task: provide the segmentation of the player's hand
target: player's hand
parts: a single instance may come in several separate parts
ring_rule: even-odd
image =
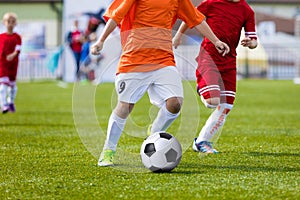
[[[248,47],[250,45],[251,41],[251,39],[247,37],[241,40],[241,45],[245,47]]]
[[[182,42],[181,38],[177,33],[172,40],[172,45],[173,45],[176,50],[177,48]]]
[[[6,60],[8,61],[12,61],[15,57],[16,56],[15,53],[10,53],[12,54],[7,55]]]
[[[91,50],[90,50],[93,55],[99,55],[101,50],[102,50],[103,46],[103,42],[99,42],[95,43],[93,46],[92,44]]]
[[[221,41],[217,41],[215,44],[216,50],[217,48],[218,53],[222,54],[222,56],[224,56],[230,52],[230,50],[229,46],[225,43]]]
[[[246,37],[245,38],[241,40],[241,44],[243,47],[247,47],[251,49],[256,48],[257,44],[257,41],[255,40],[250,39],[252,38]]]

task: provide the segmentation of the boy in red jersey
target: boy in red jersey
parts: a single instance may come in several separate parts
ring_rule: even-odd
[[[2,113],[7,113],[8,111],[15,112],[15,107],[14,102],[16,95],[17,91],[16,80],[18,65],[18,56],[20,52],[21,48],[21,36],[13,31],[17,23],[17,15],[14,13],[6,13],[3,17],[3,22],[6,28],[6,32],[1,34],[0,35],[0,96]]]
[[[198,138],[195,138],[193,144],[193,149],[198,152],[207,153],[218,153],[212,146],[211,141],[213,137],[224,124],[229,111],[232,109],[235,98],[236,88],[236,49],[238,45],[242,28],[245,30],[245,38],[241,40],[241,45],[252,49],[257,47],[257,37],[255,27],[255,23],[254,12],[246,2],[245,0],[203,0],[196,8],[206,16],[206,21],[218,38],[228,44],[230,48],[230,52],[225,56],[221,56],[215,50],[214,46],[208,39],[204,37],[200,50],[199,56],[197,57],[198,67],[196,71],[197,85],[197,91],[206,107],[215,109],[206,122],[199,134]],[[173,39],[173,44],[175,48],[180,44],[183,33],[187,30],[188,26],[183,22]]]
[[[189,0],[115,0],[108,9],[104,16],[108,21],[101,35],[96,43],[92,46],[91,51],[94,54],[99,54],[106,39],[115,28],[120,25],[121,34],[122,52],[118,68],[115,84],[115,88],[118,94],[118,103],[110,117],[107,130],[107,137],[98,164],[100,166],[106,166],[113,165],[113,159],[117,145],[127,119],[135,104],[146,92],[148,92],[151,103],[158,106],[160,109],[151,129],[151,133],[166,130],[179,115],[183,98],[183,92],[181,79],[175,66],[175,61],[172,46],[172,27],[177,17],[185,21],[190,28],[194,27],[201,33],[208,37],[220,54],[224,55],[229,52],[229,47],[215,36],[204,20],[204,16],[197,10]]]

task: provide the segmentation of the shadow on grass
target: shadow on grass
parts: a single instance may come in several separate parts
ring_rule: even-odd
[[[262,152],[249,152],[245,153],[242,154],[246,154],[252,156],[269,156],[280,157],[287,156],[300,157],[300,153],[278,153]]]
[[[210,165],[198,164],[200,165],[194,164],[184,164],[177,167],[173,170],[171,172],[161,173],[158,174],[184,174],[188,175],[189,174],[206,174],[211,170],[233,171],[254,172],[299,172],[300,168],[284,167],[285,166],[279,167],[260,166],[240,165],[227,165],[229,166],[221,165]],[[145,168],[140,165],[124,164],[117,164],[112,167],[108,167],[106,168],[111,168],[115,170],[119,170],[124,172],[135,173],[152,173],[151,171]],[[152,174],[156,174],[158,173],[154,173]]]
[[[257,166],[241,165],[231,166],[227,166],[205,165],[201,165],[201,167],[214,169],[231,170],[241,171],[250,172],[293,172],[300,171],[300,168],[284,167],[277,167],[261,166]]]
[[[276,165],[273,163],[269,163],[261,162],[259,165],[256,161],[255,164],[248,163],[250,164],[235,163],[237,164],[235,166],[232,162],[232,165],[204,164],[196,164],[187,162],[189,163],[182,163],[172,171],[168,173],[175,174],[200,174],[207,173],[211,170],[224,171],[230,171],[253,172],[299,172],[300,168],[298,167],[285,166],[280,164]],[[151,172],[145,168],[142,167],[142,165],[136,165],[132,163],[120,164],[116,165],[116,169],[128,172],[138,172],[140,173]],[[296,153],[280,153],[258,152],[245,152],[244,155],[251,156],[256,156],[263,157],[261,156],[280,157],[288,157],[286,156],[295,157],[299,157],[300,154]],[[283,164],[285,163],[280,163]]]
[[[238,165],[234,166],[214,165],[200,165],[194,166],[188,165],[190,166],[185,166],[181,165],[183,166],[178,167],[178,169],[171,172],[171,173],[178,174],[201,174],[206,173],[210,170],[212,169],[217,170],[237,171],[250,172],[299,172],[300,168],[282,167],[276,167],[258,166]]]
[[[249,165],[218,165],[206,164],[208,165],[202,164],[188,164],[180,165],[177,170],[176,170],[172,173],[183,174],[197,174],[206,173],[211,170],[233,171],[254,172],[299,172],[300,168],[298,167],[281,166],[278,164],[277,166],[273,165],[273,166],[265,166],[263,161],[260,165],[254,164],[253,165],[249,163]],[[284,153],[260,153],[253,152],[249,153],[246,153],[251,155],[253,154],[259,156],[294,156],[298,157],[299,155],[300,154]]]

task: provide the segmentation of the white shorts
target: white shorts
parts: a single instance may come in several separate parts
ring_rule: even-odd
[[[183,98],[183,92],[182,81],[176,67],[172,66],[168,66],[154,71],[146,72],[121,73],[116,76],[115,84],[115,88],[118,95],[118,100],[122,102],[130,103],[134,104],[140,100],[147,90],[151,103],[159,107],[163,105],[166,100],[172,97],[179,97]]]

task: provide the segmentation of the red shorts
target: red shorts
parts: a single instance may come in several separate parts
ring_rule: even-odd
[[[14,61],[10,62],[6,61],[0,61],[0,78],[3,77],[8,77],[9,79],[9,81],[15,81],[16,79],[18,67],[18,61]]]
[[[235,99],[236,87],[236,61],[237,60],[233,59],[229,62],[223,63],[217,66],[212,58],[206,53],[202,52],[197,59],[198,61],[198,67],[196,71],[197,85],[197,90],[198,94],[202,96],[205,99],[216,97],[220,98],[221,103],[233,104]]]

